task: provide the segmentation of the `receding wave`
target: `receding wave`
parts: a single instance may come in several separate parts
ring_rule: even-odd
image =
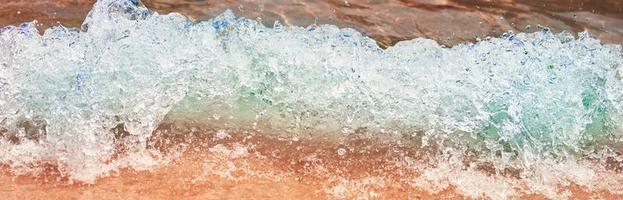
[[[39,33],[33,23],[3,27],[0,34],[0,132],[4,138],[0,145],[0,161],[18,173],[29,173],[39,170],[41,163],[54,163],[64,175],[75,181],[93,182],[99,177],[119,168],[147,169],[165,162],[163,153],[147,146],[159,124],[174,121],[190,121],[215,129],[250,130],[273,136],[296,138],[337,138],[353,136],[398,141],[426,154],[435,155],[431,165],[417,166],[423,175],[413,178],[413,184],[432,190],[453,185],[466,194],[502,197],[526,190],[556,198],[562,196],[555,186],[573,183],[592,189],[623,193],[621,169],[623,141],[623,53],[621,46],[602,44],[587,34],[551,33],[546,28],[534,33],[507,33],[500,37],[449,47],[440,46],[435,41],[421,38],[402,42],[382,50],[375,41],[354,30],[330,25],[284,26],[275,21],[274,27],[266,27],[254,20],[238,18],[228,11],[208,21],[194,22],[177,13],[161,15],[141,6],[140,2],[100,0],[94,6],[81,28],[56,26]],[[123,141],[128,154],[116,156],[120,135],[129,136]],[[495,173],[488,175],[477,170],[476,165],[487,163]],[[509,170],[514,171],[516,179],[502,175]]]

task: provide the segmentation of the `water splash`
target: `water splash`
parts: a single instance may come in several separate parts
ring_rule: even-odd
[[[623,111],[623,51],[619,45],[605,45],[583,33],[576,38],[568,33],[555,34],[545,30],[534,33],[507,34],[475,43],[444,47],[431,40],[419,39],[401,42],[387,49],[380,49],[373,40],[352,29],[341,29],[331,25],[313,25],[306,28],[276,24],[270,29],[256,21],[236,17],[228,11],[209,21],[195,23],[176,13],[161,15],[142,7],[140,2],[132,0],[118,1],[102,0],[97,2],[80,29],[56,26],[39,35],[33,23],[3,27],[0,36],[0,132],[8,139],[0,146],[0,162],[7,164],[17,171],[30,171],[36,163],[51,162],[60,166],[64,174],[76,180],[92,182],[98,177],[120,167],[146,168],[159,163],[159,153],[145,148],[147,139],[163,119],[191,119],[218,128],[250,129],[280,134],[306,134],[336,137],[364,133],[371,137],[417,140],[415,148],[431,148],[452,156],[492,164],[497,171],[509,168],[525,169],[523,178],[537,177],[548,173],[528,172],[548,167],[544,163],[582,163],[593,157],[599,160],[618,156],[615,152],[621,150]],[[113,160],[120,134],[130,135],[124,140],[131,153]]]

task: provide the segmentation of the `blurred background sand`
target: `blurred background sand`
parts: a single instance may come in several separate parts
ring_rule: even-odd
[[[421,37],[433,39],[444,45],[450,46],[467,41],[475,41],[477,37],[496,36],[508,31],[519,32],[532,32],[537,30],[539,25],[548,27],[555,32],[566,31],[574,33],[586,30],[606,43],[623,44],[623,0],[546,0],[542,1],[524,0],[423,0],[419,1],[399,0],[355,0],[293,1],[281,0],[259,1],[248,0],[242,1],[226,0],[222,1],[208,0],[143,0],[144,4],[160,13],[179,12],[195,20],[207,20],[221,13],[226,9],[231,9],[236,15],[254,19],[261,19],[265,25],[270,26],[277,20],[288,25],[307,26],[311,24],[330,24],[356,29],[375,39],[383,47],[391,46],[399,41]],[[0,25],[18,24],[25,21],[38,20],[42,29],[59,23],[69,27],[79,27],[95,0],[60,0],[52,1],[0,0]]]

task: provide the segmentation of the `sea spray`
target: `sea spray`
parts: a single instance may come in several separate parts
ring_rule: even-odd
[[[571,174],[572,167],[548,168],[555,165],[570,166],[587,171],[609,171],[598,163],[614,157],[620,159],[623,113],[623,53],[620,45],[606,45],[582,32],[577,38],[568,33],[554,34],[545,29],[534,33],[507,34],[475,43],[444,47],[431,40],[421,38],[402,42],[386,49],[379,48],[375,41],[352,29],[341,29],[332,25],[284,26],[277,22],[271,29],[254,20],[238,18],[228,11],[208,21],[193,22],[176,13],[161,15],[145,8],[137,1],[100,0],[96,3],[81,28],[53,27],[40,34],[33,23],[3,27],[0,36],[0,132],[6,137],[0,148],[0,161],[23,173],[37,168],[38,163],[52,163],[73,180],[93,182],[96,178],[120,167],[147,168],[159,162],[160,152],[145,147],[148,139],[163,120],[192,120],[218,128],[246,129],[270,134],[342,137],[363,133],[368,137],[418,141],[411,147],[443,153],[438,160],[464,177],[480,173],[464,169],[464,161],[489,164],[498,171],[509,169],[519,170],[519,176],[529,182],[554,174]],[[570,176],[551,183],[530,183],[528,188],[537,190],[566,181],[581,182],[585,187],[602,189],[608,185],[594,183],[601,178],[593,175],[585,179]],[[444,182],[443,173],[429,172],[413,183],[427,187]],[[120,138],[115,135],[129,135],[122,141],[129,151],[117,157],[115,150]],[[609,183],[623,180],[614,174]],[[442,169],[422,167],[423,171]]]

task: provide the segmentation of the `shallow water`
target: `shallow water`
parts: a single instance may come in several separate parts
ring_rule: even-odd
[[[323,192],[358,194],[367,188],[397,181],[433,194],[449,190],[468,197],[504,198],[535,194],[550,198],[566,198],[577,193],[567,189],[574,187],[593,195],[622,195],[621,163],[623,107],[623,53],[620,45],[605,43],[586,33],[554,33],[542,27],[533,33],[506,34],[472,43],[445,47],[432,40],[420,38],[400,42],[384,50],[376,41],[353,29],[331,25],[289,26],[276,22],[267,27],[262,21],[238,17],[230,10],[198,23],[180,14],[158,14],[135,1],[97,1],[80,28],[57,26],[42,30],[32,23],[3,27],[0,33],[0,120],[0,130],[4,138],[0,147],[0,161],[14,174],[44,175],[51,165],[57,177],[70,182],[94,183],[120,169],[146,170],[160,168],[189,151],[217,154],[224,152],[234,160],[249,149],[271,167],[280,167],[297,172],[301,161],[321,161],[309,169],[313,175],[328,175],[330,180],[344,180],[346,185],[336,185]],[[290,145],[285,152],[279,145],[262,145],[268,141]],[[204,160],[206,172],[215,173],[209,160]],[[358,170],[376,180],[352,176]],[[239,145],[217,141],[233,138]],[[369,159],[380,163],[364,162]]]
[[[252,19],[261,18],[264,25],[271,26],[276,19],[286,25],[307,26],[311,24],[332,24],[341,27],[353,28],[375,39],[381,47],[391,46],[399,41],[421,37],[430,38],[448,46],[489,36],[496,37],[507,31],[520,32],[535,32],[539,25],[551,28],[554,32],[567,31],[574,33],[586,30],[594,36],[607,43],[623,44],[623,4],[616,0],[603,0],[598,2],[587,0],[559,0],[539,1],[521,0],[491,1],[435,0],[413,1],[374,1],[370,0],[340,1],[304,1],[295,3],[288,1],[204,1],[182,0],[168,1],[148,0],[143,2],[149,7],[161,13],[178,12],[197,20],[207,20],[221,13],[226,9],[230,9],[238,16]],[[70,27],[76,27],[80,25],[93,4],[93,1],[78,0],[62,0],[58,1],[8,1],[0,5],[0,25],[17,24],[27,21],[38,20],[41,24],[41,29],[60,23]]]

